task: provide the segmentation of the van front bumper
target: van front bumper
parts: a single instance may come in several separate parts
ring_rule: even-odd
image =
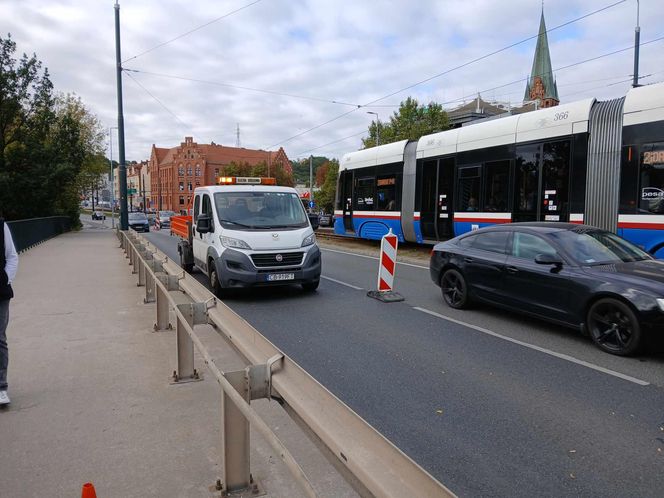
[[[238,288],[260,286],[269,286],[308,283],[318,281],[321,273],[321,254],[317,244],[299,251],[305,253],[302,265],[294,266],[260,268],[256,267],[248,254],[232,249],[226,249],[215,262],[217,272],[222,288]],[[276,275],[293,274],[294,279],[284,280],[269,280],[269,275]]]

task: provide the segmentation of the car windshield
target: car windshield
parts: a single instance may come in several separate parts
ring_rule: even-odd
[[[130,212],[132,213],[128,213],[128,219],[132,221],[139,221],[146,220],[147,218],[145,214],[141,212]]]
[[[218,216],[222,225],[226,224],[228,228],[236,229],[240,228],[259,229],[292,228],[302,228],[307,226],[309,222],[303,207],[296,193],[278,192],[216,192],[214,196]]]
[[[581,228],[551,233],[551,236],[558,241],[569,254],[582,264],[587,265],[596,265],[638,261],[652,259],[650,255],[631,243],[612,233],[601,230]]]
[[[172,211],[160,211],[159,213],[159,217],[162,218],[169,218],[177,215]]]

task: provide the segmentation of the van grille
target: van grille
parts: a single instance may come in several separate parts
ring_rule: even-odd
[[[251,258],[255,266],[259,268],[270,267],[284,267],[300,265],[302,263],[304,252],[291,252],[289,253],[285,252],[283,253],[266,253],[252,254]],[[281,255],[281,262],[276,258]]]

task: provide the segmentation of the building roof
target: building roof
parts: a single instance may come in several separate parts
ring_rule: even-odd
[[[547,33],[543,10],[542,10],[538,37],[530,76],[526,86],[524,97],[524,101],[531,99],[530,93],[536,77],[540,78],[543,84],[545,91],[544,98],[551,98],[559,101],[556,82],[554,78],[551,62]]]

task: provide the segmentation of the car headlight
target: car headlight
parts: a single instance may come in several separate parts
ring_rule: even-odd
[[[244,249],[251,250],[251,248],[245,241],[238,239],[222,236],[220,236],[220,241],[223,246],[229,248]]]
[[[660,310],[664,312],[664,298],[658,298],[656,300],[659,306]]]
[[[316,240],[315,233],[312,233],[304,239],[301,245],[301,247],[305,247],[314,244]]]

